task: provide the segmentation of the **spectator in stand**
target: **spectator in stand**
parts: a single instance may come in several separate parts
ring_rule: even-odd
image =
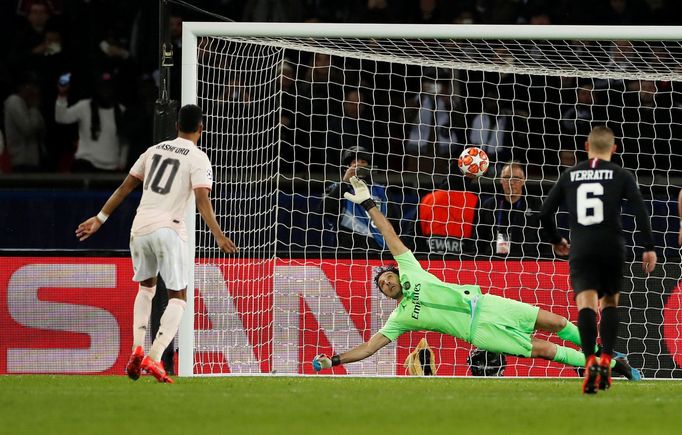
[[[372,130],[370,121],[364,117],[365,109],[365,97],[358,88],[347,88],[345,94],[343,103],[342,116],[330,115],[328,121],[328,128],[325,153],[327,157],[327,164],[334,168],[338,167],[342,160],[342,153],[354,147],[361,147],[367,150],[372,150]]]
[[[280,134],[280,172],[289,174],[303,169],[308,164],[300,154],[307,149],[299,142],[303,135],[298,132],[300,120],[300,114],[298,111],[300,103],[299,98],[299,89],[301,82],[296,79],[295,70],[290,61],[284,60],[281,65],[281,104],[282,108],[279,114]]]
[[[329,124],[331,115],[341,116],[343,109],[339,103],[343,98],[342,84],[344,79],[340,69],[334,66],[330,55],[322,53],[315,53],[311,58],[308,68],[302,79],[300,97],[301,128],[309,133],[306,143],[309,147],[309,156],[301,156],[302,161],[310,162],[309,170],[321,172],[327,159],[325,153],[325,146],[328,132],[330,128]],[[337,156],[336,165],[339,160]]]
[[[621,113],[614,113],[611,119],[618,120],[617,115],[622,115],[621,121],[616,124],[620,129],[618,136],[622,138],[622,149],[619,150],[623,166],[636,171],[638,175],[650,176],[655,171],[670,175],[671,170],[679,174],[680,168],[671,167],[671,157],[674,151],[679,149],[679,138],[672,136],[674,125],[672,117],[671,99],[659,92],[655,82],[647,80],[635,80],[626,83],[627,92],[625,99],[625,105]]]
[[[584,83],[576,88],[576,101],[575,105],[570,107],[563,113],[561,118],[562,132],[566,135],[575,137],[577,142],[583,143],[590,131],[592,122],[594,120],[595,100],[593,95],[594,87],[591,83]]]
[[[41,170],[44,157],[46,153],[45,144],[45,121],[39,109],[41,100],[40,88],[35,78],[29,75],[19,86],[16,93],[9,96],[4,103],[4,125],[7,137],[7,147],[12,172],[36,172]]]
[[[527,195],[525,188],[526,175],[522,165],[518,162],[512,161],[503,166],[499,177],[502,193],[483,201],[478,211],[478,219],[475,227],[478,253],[489,255],[537,258],[550,255],[551,251],[551,245],[544,243],[540,243],[539,231],[540,227],[540,217],[539,212],[542,204],[539,198]]]
[[[135,83],[139,75],[134,61],[130,53],[130,46],[128,24],[123,18],[119,18],[104,27],[104,34],[101,38],[98,44],[98,48],[93,56],[94,64],[88,71],[107,71],[116,76],[116,81],[112,82],[118,101],[126,106],[136,99],[135,90],[135,86],[130,86]]]
[[[325,230],[335,232],[337,240],[337,247],[340,252],[349,253],[359,252],[364,257],[368,251],[373,254],[380,255],[386,246],[383,236],[371,223],[365,211],[358,205],[344,198],[345,192],[352,192],[350,181],[351,177],[356,176],[370,185],[370,194],[382,211],[392,218],[399,216],[399,211],[388,200],[385,186],[372,182],[372,175],[371,171],[372,155],[368,149],[358,146],[345,150],[343,157],[343,165],[347,168],[341,182],[331,184],[326,190],[322,205],[323,223]],[[397,228],[396,224],[392,222],[393,226]]]
[[[126,109],[118,103],[113,82],[113,75],[104,72],[97,80],[94,97],[89,99],[83,99],[71,106],[68,105],[68,97],[69,85],[63,86],[58,84],[58,95],[55,106],[55,118],[58,123],[67,124],[78,123],[79,131],[79,140],[74,162],[72,168],[73,172],[113,172],[123,170],[126,164],[128,148],[124,132],[123,114]]]
[[[106,65],[111,69],[114,69],[116,65],[129,59],[130,53],[126,45],[125,41],[120,38],[112,29],[108,36],[99,43],[99,47],[102,53],[105,57],[110,65]]]
[[[631,41],[625,40],[611,41],[608,51],[609,60],[607,68],[612,71],[624,72],[628,71],[633,72],[637,70],[637,63],[641,61]],[[594,79],[594,87],[598,90],[608,94],[609,106],[620,109],[624,102],[624,95],[626,91],[626,82],[621,78],[602,78],[598,79]],[[604,48],[597,45],[590,48],[598,53]]]
[[[490,159],[490,175],[495,176],[500,172],[503,162],[508,161],[511,156],[512,138],[512,121],[511,116],[507,111],[503,111],[501,107],[500,95],[495,88],[491,88],[486,93],[483,99],[483,109],[482,113],[470,115],[468,138],[468,144],[482,148],[488,155]]]
[[[593,122],[603,122],[602,120],[606,119],[605,106],[600,104],[596,97],[594,87],[591,81],[578,84],[576,91],[576,102],[564,110],[561,116],[561,121],[560,128],[562,140],[560,154],[560,166],[565,168],[574,166],[577,158],[576,153],[581,152],[591,130]]]
[[[51,16],[51,11],[47,2],[43,0],[34,0],[30,4],[26,13],[25,20],[15,32],[8,57],[8,64],[14,68],[14,73],[18,78],[22,72],[28,69],[31,64],[31,57],[46,55],[53,51],[53,47],[46,40],[45,35]]]
[[[408,153],[414,156],[408,166],[409,170],[443,175],[448,173],[451,162],[456,159],[464,148],[464,118],[461,110],[457,110],[453,101],[450,77],[446,79],[439,79],[425,78],[422,82],[422,91],[413,105],[416,110],[413,117],[406,123],[412,127],[408,134],[407,149]]]
[[[62,32],[57,28],[49,26],[45,33],[45,42],[49,49],[44,55],[32,57],[31,64],[39,76],[42,100],[41,110],[46,124],[46,142],[47,154],[44,164],[44,169],[51,172],[57,171],[65,157],[70,157],[73,153],[73,148],[75,133],[73,127],[55,123],[54,104],[57,93],[55,84],[60,76],[70,71],[71,63],[67,52],[62,45]]]
[[[39,77],[44,95],[47,95],[45,86],[49,83],[51,87],[50,91],[54,91],[54,84],[58,76],[67,70],[68,59],[63,46],[62,32],[59,28],[53,25],[49,25],[44,32],[44,40],[41,46],[45,48],[38,53],[30,54],[25,60],[25,70],[34,71]]]

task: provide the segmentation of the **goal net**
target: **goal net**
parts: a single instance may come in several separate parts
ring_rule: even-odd
[[[393,262],[377,230],[341,196],[351,167],[372,186],[372,193],[400,236],[428,271],[447,282],[480,285],[482,291],[526,302],[577,321],[566,259],[556,258],[539,235],[538,207],[562,171],[585,157],[584,142],[591,127],[604,123],[615,131],[618,147],[617,161],[636,175],[650,213],[661,265],[648,277],[642,274],[634,219],[626,203],[622,215],[628,254],[620,310],[622,324],[617,347],[646,377],[671,378],[682,376],[682,336],[677,241],[676,194],[682,170],[681,28],[512,26],[424,26],[227,23],[185,23],[183,42],[183,104],[198,103],[205,111],[205,132],[201,143],[215,167],[214,205],[221,225],[241,250],[237,257],[222,256],[204,225],[197,221],[193,250],[195,288],[180,335],[180,373],[185,375],[226,374],[313,374],[310,361],[316,353],[339,354],[369,339],[384,323],[397,304],[379,293],[372,280],[377,269]],[[334,368],[327,373],[361,375],[407,375],[404,361],[424,336],[433,350],[438,376],[471,375],[469,343],[433,332],[408,332],[365,361]],[[572,367],[508,355],[504,376],[578,376]],[[490,170],[475,181],[464,179],[457,166],[458,155],[471,145],[484,149],[490,157]],[[568,218],[562,211],[556,216],[560,229],[567,235]],[[573,347],[554,336],[537,336]]]

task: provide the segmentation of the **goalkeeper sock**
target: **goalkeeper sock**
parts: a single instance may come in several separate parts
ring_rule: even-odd
[[[578,322],[578,326],[582,345],[582,349],[586,359],[587,359],[595,353],[597,334],[597,327],[596,312],[590,308],[584,308],[579,311]]]
[[[569,321],[568,320],[566,326],[561,330],[557,332],[557,335],[564,340],[568,341],[578,346],[581,346],[581,342],[580,333],[578,327]]]
[[[563,346],[557,346],[557,350],[555,355],[553,361],[569,365],[576,367],[584,367],[586,362],[586,358],[582,353],[574,349]]]
[[[564,340],[568,341],[578,346],[582,347],[582,344],[579,330],[577,326],[571,322],[567,320],[566,326],[561,330],[557,332],[557,335]],[[598,347],[599,346],[595,345],[595,353],[599,352],[598,351]]]
[[[618,307],[605,307],[601,313],[600,332],[603,348],[603,354],[610,356],[614,354],[613,353],[615,346],[619,324]]]
[[[555,355],[553,361],[577,367],[584,367],[586,363],[585,355],[578,351],[574,349],[568,347],[562,346],[557,345],[557,350]],[[617,364],[617,360],[612,360],[610,365],[613,369]]]
[[[150,350],[149,355],[151,359],[158,362],[161,358],[164,351],[175,337],[183,314],[186,306],[186,302],[177,298],[170,298],[167,306],[161,319],[159,330]]]
[[[133,350],[138,346],[144,346],[144,341],[148,325],[152,307],[152,301],[156,291],[156,286],[150,287],[140,285],[134,302],[133,313]]]

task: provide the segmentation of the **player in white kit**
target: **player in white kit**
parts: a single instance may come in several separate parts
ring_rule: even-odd
[[[134,164],[125,180],[106,202],[99,213],[80,224],[75,233],[81,242],[95,233],[118,206],[138,185],[143,184],[143,193],[131,228],[130,247],[134,271],[133,280],[139,283],[139,289],[134,303],[133,328],[133,351],[126,368],[128,376],[135,381],[143,370],[151,374],[160,382],[173,383],[160,361],[162,353],[176,335],[186,304],[186,289],[188,284],[187,237],[184,215],[193,192],[196,198],[196,207],[215,238],[221,250],[226,253],[234,253],[237,249],[234,243],[224,235],[217,221],[209,197],[212,186],[212,168],[207,155],[197,147],[203,129],[202,110],[197,105],[186,105],[181,108],[178,115],[178,138],[162,142],[147,149]],[[159,272],[166,283],[169,301],[162,317],[157,335],[154,339],[149,354],[145,356],[143,346]]]

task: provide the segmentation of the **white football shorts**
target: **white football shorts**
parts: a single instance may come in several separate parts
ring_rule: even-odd
[[[130,236],[130,247],[134,273],[133,281],[140,282],[156,276],[160,273],[168,290],[181,290],[186,288],[188,284],[188,262],[185,261],[187,248],[186,244],[174,229],[165,227],[141,236]]]

